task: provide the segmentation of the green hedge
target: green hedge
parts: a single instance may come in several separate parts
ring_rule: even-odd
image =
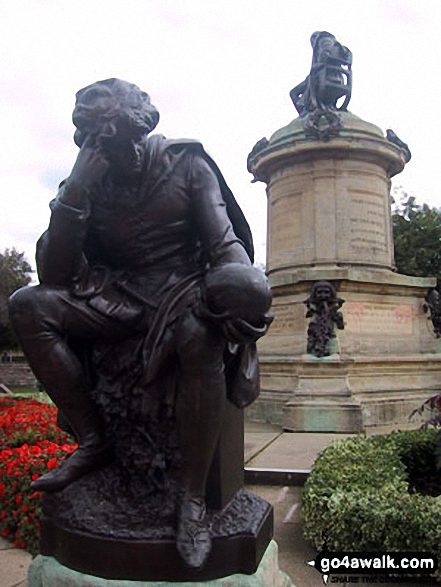
[[[332,551],[429,552],[437,555],[441,562],[441,497],[432,497],[408,492],[408,476],[425,475],[435,469],[435,450],[437,431],[430,429],[394,433],[387,435],[368,437],[358,437],[335,442],[323,451],[316,461],[304,489],[303,500],[304,527],[305,535],[320,551],[325,545]]]

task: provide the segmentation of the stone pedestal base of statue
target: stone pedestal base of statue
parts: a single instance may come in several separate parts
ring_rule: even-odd
[[[200,581],[196,579],[191,582],[144,581],[118,580],[104,579],[75,571],[62,565],[52,557],[39,555],[30,565],[28,575],[28,587],[35,587],[157,587],[196,587],[200,586],[209,587],[294,587],[287,575],[280,570],[278,563],[278,551],[276,541],[271,541],[255,573],[251,575],[237,574],[209,581]]]
[[[278,572],[275,544],[268,550],[273,534],[273,507],[263,499],[243,489],[243,411],[228,404],[225,420],[208,479],[205,523],[211,538],[211,549],[201,568],[190,568],[179,554],[176,543],[183,489],[179,470],[170,469],[165,480],[158,476],[158,470],[148,463],[146,469],[128,471],[118,459],[105,467],[84,475],[60,491],[44,494],[41,520],[40,557],[32,562],[29,587],[76,587],[174,585],[194,584],[221,585],[279,586],[289,585]],[[147,446],[141,446],[141,456],[147,451]]]
[[[434,332],[432,324],[424,310],[424,297],[434,280],[407,277],[389,271],[357,270],[344,268],[304,270],[273,278],[274,311],[275,319],[268,335],[259,345],[262,393],[258,401],[247,410],[251,418],[277,423],[287,430],[303,432],[354,432],[382,430],[419,426],[418,421],[409,422],[409,414],[431,395],[439,392],[441,384],[441,345]],[[335,330],[336,337],[329,342],[329,356],[320,358],[306,353],[308,320],[305,316],[304,300],[309,296],[313,282],[322,278],[338,285],[338,295],[345,300],[342,310],[345,326],[344,330]]]
[[[178,552],[176,545],[180,506],[183,492],[179,468],[171,469],[164,480],[158,475],[162,472],[150,466],[140,472],[133,469],[129,472],[118,460],[103,468],[85,475],[58,492],[44,494],[41,522],[40,551],[42,555],[56,559],[61,564],[80,573],[110,580],[151,581],[210,581],[239,573],[252,575],[256,572],[273,535],[273,510],[271,505],[263,499],[243,489],[243,412],[230,404],[226,406],[226,417],[207,483],[207,509],[205,520],[211,539],[211,550],[201,569],[188,567]],[[138,455],[144,455],[149,446],[142,446]],[[145,427],[151,434],[154,429]]]
[[[40,550],[43,555],[55,557],[60,563],[80,572],[109,579],[184,581],[209,580],[236,573],[251,574],[255,572],[272,537],[273,529],[273,510],[269,503],[257,496],[241,489],[222,510],[207,510],[206,519],[212,543],[211,551],[202,568],[189,568],[178,553],[176,546],[176,516],[166,500],[149,499],[141,494],[136,497],[129,494],[117,496],[118,490],[112,494],[109,487],[105,487],[105,476],[116,479],[110,467],[85,477],[74,483],[62,492],[44,497],[41,524]],[[99,472],[101,484],[106,489],[102,492],[97,488]],[[96,487],[94,493],[90,488],[91,482]]]

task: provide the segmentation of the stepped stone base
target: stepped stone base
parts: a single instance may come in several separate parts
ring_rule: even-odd
[[[267,336],[259,344],[261,383],[262,391],[259,400],[247,409],[248,418],[275,423],[287,430],[303,432],[373,432],[377,429],[409,427],[409,414],[430,396],[440,392],[441,386],[441,339],[437,339],[430,320],[424,310],[424,297],[433,283],[430,279],[413,278],[386,271],[360,270],[345,268],[329,268],[325,270],[304,270],[272,278],[275,320]],[[338,295],[346,301],[341,309],[344,318],[345,328],[336,332],[336,338],[331,341],[329,357],[318,358],[306,353],[308,321],[305,317],[304,300],[308,297],[313,282],[320,279],[331,281],[338,289]],[[415,421],[413,427],[420,424]]]
[[[110,580],[83,574],[63,566],[51,557],[39,555],[30,565],[28,575],[28,587],[47,587],[51,586],[62,587],[203,587],[294,587],[288,576],[279,569],[277,543],[273,540],[269,545],[256,572],[251,575],[237,574],[209,581],[177,582],[155,581],[146,582],[142,581]]]

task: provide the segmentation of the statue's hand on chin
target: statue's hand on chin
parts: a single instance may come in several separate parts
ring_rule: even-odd
[[[69,177],[66,182],[65,190],[61,198],[64,203],[72,205],[79,205],[88,191],[101,181],[103,177],[109,169],[109,162],[102,149],[97,148],[94,136],[89,136],[83,144],[78,155]]]

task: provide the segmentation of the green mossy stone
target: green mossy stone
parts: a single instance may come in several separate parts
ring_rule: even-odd
[[[256,572],[252,575],[237,574],[219,579],[202,582],[178,582],[154,581],[150,582],[123,580],[110,580],[83,574],[63,566],[53,558],[40,555],[33,560],[28,570],[28,587],[156,587],[289,587],[294,587],[288,576],[279,569],[278,562],[278,550],[277,543],[273,540],[269,545]]]
[[[375,138],[385,139],[384,135],[381,129],[372,123],[365,121],[350,112],[337,112],[337,113],[341,120],[342,126],[339,136],[344,137],[363,136],[367,137],[371,136]],[[304,128],[304,119],[299,117],[284,127],[276,131],[271,137],[268,144],[272,146],[295,142],[312,141],[306,136]]]

